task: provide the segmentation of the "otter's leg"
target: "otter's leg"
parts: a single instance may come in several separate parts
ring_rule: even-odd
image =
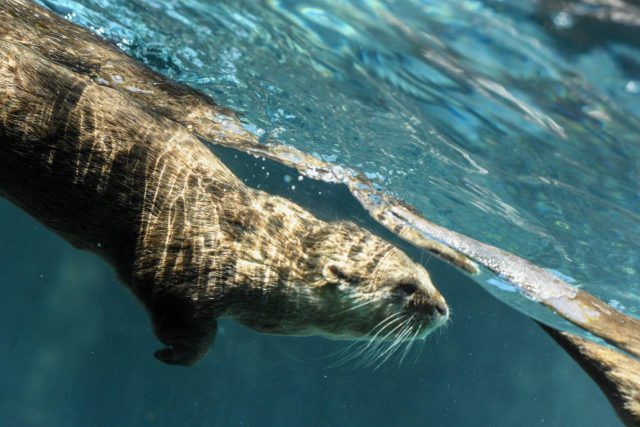
[[[167,346],[155,352],[154,356],[159,360],[168,364],[189,366],[200,360],[207,353],[215,338],[216,330],[216,318],[210,318],[204,319],[198,315],[199,310],[190,302],[182,303],[162,304],[154,306],[151,314],[155,335]]]

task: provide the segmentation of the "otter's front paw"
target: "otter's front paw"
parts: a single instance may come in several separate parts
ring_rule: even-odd
[[[150,308],[155,334],[166,347],[154,353],[155,357],[162,362],[173,365],[191,366],[205,356],[213,342],[216,334],[216,318],[207,314],[206,310],[198,306],[192,301],[188,301],[172,299],[165,299],[163,304],[157,303]]]
[[[195,351],[183,346],[170,346],[157,351],[153,354],[156,358],[164,363],[174,365],[191,366],[202,358],[206,353],[206,351]]]

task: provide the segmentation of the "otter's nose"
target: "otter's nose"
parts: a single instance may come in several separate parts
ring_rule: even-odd
[[[447,318],[449,314],[449,309],[447,304],[441,294],[437,293],[431,296],[427,302],[427,306],[428,314],[433,317],[437,316],[443,318]]]
[[[439,315],[443,317],[447,317],[449,313],[449,309],[446,303],[443,299],[437,299],[435,305],[435,310]]]
[[[427,294],[419,294],[417,291],[408,296],[408,307],[430,317],[439,317],[445,319],[449,316],[449,309],[447,304],[443,297],[438,293],[429,295]]]

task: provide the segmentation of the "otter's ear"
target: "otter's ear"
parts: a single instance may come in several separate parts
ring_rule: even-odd
[[[346,266],[341,263],[337,262],[333,262],[326,265],[323,270],[323,275],[328,283],[338,283],[342,281],[347,279],[349,275],[345,268]]]

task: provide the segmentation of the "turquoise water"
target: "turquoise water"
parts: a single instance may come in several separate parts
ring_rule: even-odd
[[[432,221],[506,249],[554,271],[632,315],[639,316],[640,148],[637,143],[640,127],[640,38],[604,36],[577,44],[571,31],[580,29],[572,17],[553,12],[546,27],[535,3],[510,4],[498,1],[263,1],[41,0],[44,5],[116,43],[122,49],[165,75],[205,91],[220,103],[245,113],[247,127],[264,139],[287,143],[329,161],[360,169],[383,188],[413,204]],[[417,361],[373,371],[347,365],[330,369],[331,355],[345,345],[317,338],[292,339],[258,335],[231,323],[224,323],[212,354],[196,367],[187,370],[161,365],[150,356],[157,347],[144,312],[118,284],[109,268],[93,256],[74,250],[5,202],[0,207],[1,282],[9,297],[1,305],[0,364],[4,367],[0,396],[0,425],[176,425],[456,425],[618,425],[612,410],[587,376],[528,319],[498,302],[461,274],[428,257],[424,260],[455,312],[450,327],[429,339]],[[355,208],[345,194],[336,194],[328,216],[353,217]],[[231,158],[229,164],[241,168],[244,160]],[[308,198],[302,190],[290,197]]]

